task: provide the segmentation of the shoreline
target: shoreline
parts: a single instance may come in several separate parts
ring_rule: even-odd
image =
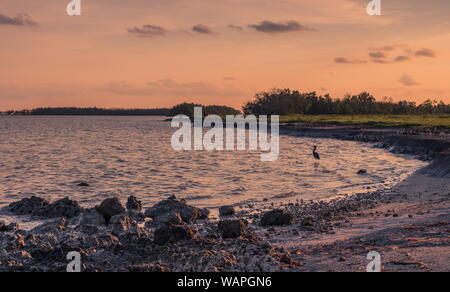
[[[50,219],[30,231],[23,231],[15,224],[0,223],[0,250],[8,251],[0,254],[0,271],[65,271],[68,263],[64,256],[71,251],[79,251],[82,257],[82,271],[178,271],[182,272],[219,271],[263,272],[280,271],[365,271],[368,262],[365,257],[370,250],[380,252],[383,271],[449,271],[450,237],[448,222],[450,218],[450,187],[449,138],[423,133],[408,134],[399,129],[380,130],[343,127],[307,127],[283,124],[281,134],[368,142],[396,153],[409,154],[432,163],[392,189],[358,194],[328,201],[272,204],[254,212],[224,208],[218,221],[208,219],[209,211],[190,206],[184,201],[172,197],[142,211],[138,198],[130,197],[125,208],[117,199],[107,199],[93,209],[82,209],[77,202],[67,199],[51,203],[36,198],[20,200],[6,209],[19,215]]]
[[[363,253],[368,251],[368,246],[382,255],[383,271],[450,271],[450,235],[448,223],[450,219],[450,137],[446,132],[436,134],[428,130],[394,129],[371,129],[356,127],[315,127],[299,124],[286,124],[281,126],[283,134],[301,136],[327,138],[371,143],[376,147],[383,148],[393,153],[410,155],[431,163],[389,190],[381,191],[381,195],[373,206],[349,213],[345,220],[337,220],[332,223],[339,226],[336,231],[329,234],[323,234],[297,242],[286,242],[282,244],[300,245],[306,258],[315,263],[321,256],[322,260],[319,265],[306,264],[304,269],[326,271],[364,271],[367,263]],[[349,254],[349,250],[353,251],[360,250],[360,254]],[[411,234],[411,229],[417,232]],[[427,229],[432,231],[427,234]],[[321,253],[326,255],[316,256]],[[322,247],[326,243],[327,247]]]
[[[289,123],[287,124],[280,124],[280,134],[291,135],[298,137],[324,138],[371,143],[380,148],[384,148],[393,153],[398,154],[407,154],[415,156],[421,160],[429,161],[439,156],[440,159],[450,157],[450,134],[446,131],[438,131],[398,128],[369,128],[349,126],[313,126],[295,123]]]

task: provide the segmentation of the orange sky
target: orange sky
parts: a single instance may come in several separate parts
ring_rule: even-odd
[[[450,104],[450,86],[448,81],[450,74],[450,0],[382,0],[382,16],[367,16],[366,7],[370,0],[100,0],[82,0],[82,16],[68,16],[65,9],[70,0],[0,0],[0,110],[30,108],[43,106],[156,107],[170,106],[183,101],[193,101],[205,104],[222,104],[239,108],[257,92],[275,87],[288,87],[302,91],[315,91],[341,97],[346,93],[371,92],[375,97],[391,96],[395,99],[406,98],[420,102],[429,97],[443,100]]]

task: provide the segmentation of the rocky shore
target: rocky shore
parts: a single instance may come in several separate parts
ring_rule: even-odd
[[[449,139],[444,136],[356,129],[317,129],[301,130],[289,127],[283,128],[284,134],[314,136],[372,142],[393,152],[413,154],[433,162],[428,167],[393,189],[349,196],[327,201],[299,201],[295,203],[270,204],[253,212],[238,210],[233,206],[223,206],[218,210],[219,218],[212,218],[209,210],[188,205],[186,201],[172,196],[145,210],[138,197],[130,196],[125,203],[114,197],[106,199],[93,208],[84,208],[69,198],[51,202],[38,197],[29,197],[5,207],[2,212],[45,222],[30,230],[24,230],[16,223],[0,222],[0,271],[67,271],[67,253],[75,251],[81,254],[82,272],[105,271],[178,271],[185,272],[220,271],[245,272],[306,271],[364,271],[367,264],[366,256],[369,251],[377,251],[382,255],[383,269],[387,271],[449,271],[450,231],[448,223],[450,218]]]
[[[0,271],[65,271],[67,263],[66,256],[71,251],[81,252],[84,271],[283,271],[294,271],[304,264],[293,259],[291,253],[284,248],[272,246],[264,237],[270,238],[277,227],[288,230],[302,231],[325,232],[333,229],[332,220],[342,219],[350,212],[374,206],[379,198],[379,193],[368,196],[358,196],[327,202],[318,202],[287,205],[255,216],[241,216],[230,206],[221,207],[221,220],[208,220],[209,211],[191,206],[173,196],[142,212],[139,200],[134,197],[129,197],[126,210],[117,198],[106,199],[93,209],[83,209],[78,203],[67,198],[51,203],[41,198],[32,197],[10,204],[7,211],[22,216],[31,216],[37,220],[47,219],[47,222],[29,231],[22,230],[17,224],[0,222]]]
[[[51,203],[37,197],[30,197],[11,204],[7,211],[22,216],[29,216],[41,220],[46,218],[47,222],[27,232],[14,223],[0,222],[0,271],[66,271],[67,264],[66,255],[70,252],[75,251],[81,253],[82,271],[190,271],[194,272],[209,271],[288,271],[294,269],[299,264],[291,258],[289,252],[281,248],[276,248],[250,230],[248,226],[249,222],[243,219],[226,219],[214,222],[208,220],[209,211],[191,206],[173,196],[142,212],[139,200],[134,197],[129,197],[126,210],[117,198],[107,199],[94,208],[84,209],[68,198]]]
[[[394,250],[405,249],[410,244],[424,248],[441,248],[440,255],[448,258],[450,242],[448,221],[450,216],[449,193],[436,193],[432,196],[413,200],[406,194],[394,191],[355,195],[326,202],[303,202],[295,204],[282,204],[271,210],[252,215],[236,212],[228,205],[219,220],[209,220],[209,211],[188,205],[185,201],[171,197],[143,211],[137,198],[129,197],[127,210],[116,197],[107,199],[94,208],[84,209],[68,198],[51,203],[36,197],[26,198],[7,207],[9,212],[47,221],[31,230],[22,230],[18,224],[0,222],[0,271],[65,271],[68,263],[66,257],[69,252],[75,251],[81,254],[82,271],[181,271],[185,272],[222,271],[254,272],[295,271],[364,270],[364,255],[370,250]],[[422,269],[428,267],[424,260],[406,263],[403,258],[397,261],[402,268]],[[407,234],[422,237],[423,242],[413,241],[403,237]],[[427,233],[426,226],[436,229],[431,237]],[[444,265],[436,270],[448,269],[448,260]],[[343,238],[339,233],[346,230],[348,234]],[[58,207],[47,213],[48,206]],[[433,214],[437,205],[441,212]],[[382,225],[376,220],[385,220]],[[414,208],[407,208],[408,203]],[[365,232],[360,230],[362,224]]]

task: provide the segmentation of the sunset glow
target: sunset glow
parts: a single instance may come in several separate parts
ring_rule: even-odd
[[[221,104],[239,108],[257,92],[275,87],[288,87],[302,91],[316,91],[320,94],[330,93],[334,97],[341,97],[345,94],[368,91],[378,98],[389,96],[395,100],[406,99],[421,102],[429,98],[450,102],[450,22],[448,16],[450,5],[449,0],[403,0],[383,1],[382,16],[369,16],[366,12],[367,0],[216,0],[163,0],[82,0],[82,16],[67,16],[66,9],[67,1],[0,0],[0,110],[31,108],[45,106],[94,106],[112,108],[168,107],[184,101],[206,104]]]

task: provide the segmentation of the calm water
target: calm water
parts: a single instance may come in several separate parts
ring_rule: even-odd
[[[202,207],[212,207],[228,204],[269,200],[323,199],[339,195],[387,187],[401,180],[425,164],[411,158],[394,155],[366,144],[326,139],[314,139],[280,136],[280,156],[277,162],[261,162],[259,152],[177,152],[172,150],[170,143],[171,134],[175,131],[163,118],[147,117],[0,117],[0,207],[33,194],[53,200],[68,196],[87,206],[96,204],[105,198],[116,195],[124,200],[131,194],[137,195],[148,206],[172,194],[188,199],[192,204]],[[317,145],[322,158],[320,165],[315,166],[311,154],[313,145]],[[361,169],[366,169],[369,174],[363,176],[355,174]],[[90,187],[77,187],[80,181],[89,183]]]

